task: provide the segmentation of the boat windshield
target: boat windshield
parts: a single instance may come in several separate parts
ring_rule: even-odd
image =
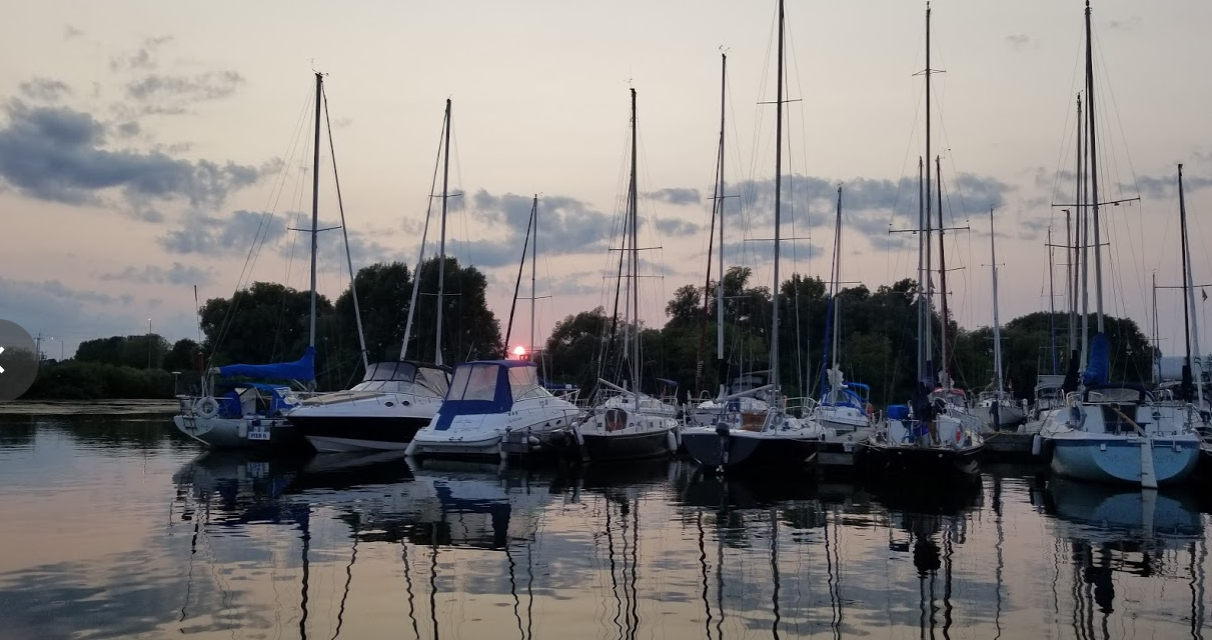
[[[509,381],[514,401],[526,399],[553,396],[550,392],[539,383],[536,367],[525,366],[521,367],[513,367],[509,369]]]
[[[499,365],[491,364],[468,364],[457,367],[446,400],[465,401],[492,401],[496,398],[497,373]]]
[[[436,397],[444,397],[447,391],[449,376],[445,371],[431,367],[417,365],[411,362],[401,361],[374,363],[369,366],[362,382],[353,387],[352,391],[370,391],[408,393],[426,392]]]

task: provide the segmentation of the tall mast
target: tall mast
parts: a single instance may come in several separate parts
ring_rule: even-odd
[[[926,18],[926,68],[924,72],[925,80],[925,159],[925,244],[926,250],[924,275],[926,279],[926,303],[924,355],[927,379],[933,380],[935,373],[932,362],[933,352],[932,320],[933,316],[933,288],[931,247],[932,201],[933,201],[931,175],[928,159],[931,153],[931,88],[930,77],[932,72],[931,65],[930,26],[931,8],[927,1]]]
[[[1180,217],[1182,244],[1185,330],[1187,338],[1186,351],[1187,365],[1195,370],[1195,379],[1197,406],[1202,412],[1203,406],[1202,369],[1198,336],[1198,319],[1194,296],[1190,252],[1182,172],[1182,164],[1178,164]]]
[[[723,397],[726,391],[727,373],[724,351],[724,287],[723,283],[725,263],[724,256],[725,166],[725,145],[726,89],[727,77],[726,72],[727,58],[726,54],[721,54],[721,91],[720,130],[717,179],[715,206],[719,229],[718,260],[718,271],[716,291],[717,325],[716,347],[717,361],[717,379],[719,383],[719,396]]]
[[[439,256],[439,266],[435,344],[435,365],[443,365],[442,346],[442,338],[446,257],[445,249],[447,220],[450,136],[452,108],[451,98],[446,100],[446,108],[443,161],[443,179],[441,213]]]
[[[951,389],[951,380],[949,373],[948,324],[949,315],[948,310],[948,296],[946,276],[945,247],[944,249],[945,231],[943,220],[942,193],[941,181],[939,179],[939,187],[936,191],[938,198],[938,220],[940,288],[941,322],[940,338],[941,348],[941,364],[942,378],[940,382],[945,389]],[[941,173],[941,159],[936,156],[936,179]]]
[[[314,348],[316,344],[317,282],[316,259],[318,244],[318,200],[319,178],[321,117],[322,97],[322,73],[315,72],[315,125],[313,151],[313,177],[311,243],[310,268],[310,303],[309,346]]]
[[[640,336],[638,312],[638,254],[637,163],[637,127],[636,90],[631,88],[631,155],[629,200],[630,218],[630,240],[631,246],[630,267],[632,282],[630,290],[631,298],[632,321],[635,333],[632,349],[632,381],[637,407],[639,401],[640,379]]]
[[[840,301],[838,297],[840,291],[841,275],[840,271],[842,250],[841,249],[841,216],[842,188],[839,184],[837,191],[837,196],[835,236],[835,261],[833,266],[834,278],[833,320],[832,325],[833,341],[832,348],[832,368],[837,369],[839,365],[839,339]]]
[[[369,356],[366,344],[356,286],[356,275],[352,266],[352,259],[349,247],[348,234],[335,158],[335,151],[326,94],[323,95],[325,122],[330,149],[330,156],[332,160],[334,171],[334,180],[341,220],[341,226],[350,278],[350,288],[356,325],[364,370],[369,371]]]
[[[774,238],[772,304],[772,330],[770,342],[771,350],[770,357],[771,381],[775,394],[782,394],[779,382],[779,276],[781,237],[781,167],[782,160],[783,94],[784,18],[784,0],[778,0],[778,48],[776,106],[776,152],[774,208]]]
[[[918,316],[917,367],[917,378],[919,382],[924,380],[926,376],[926,361],[929,355],[924,355],[924,343],[919,339],[928,324],[928,311],[923,258],[925,254],[924,249],[928,242],[924,230],[926,226],[924,208],[924,185],[923,178],[924,164],[921,156],[919,156],[919,218],[917,235],[919,242],[917,277],[918,300],[917,305]]]
[[[1152,298],[1153,312],[1152,316],[1153,328],[1152,334],[1153,352],[1152,362],[1153,366],[1153,376],[1152,381],[1155,385],[1160,382],[1160,342],[1158,316],[1157,294],[1156,271],[1152,273]]]
[[[529,348],[532,361],[534,355],[536,340],[536,302],[537,298],[536,287],[538,228],[537,210],[538,200],[536,193],[532,205],[532,212],[533,240],[531,246],[531,288],[530,339]]]
[[[992,206],[990,212],[991,269],[992,273],[993,317],[994,359],[996,389],[998,402],[1002,399],[1004,393],[1000,323],[998,309],[998,266],[996,258],[996,246],[993,213]],[[1055,373],[1055,357],[1053,359]],[[1053,356],[1056,352],[1053,348]]]
[[[1096,292],[1097,330],[1100,334],[1105,331],[1102,277],[1101,241],[1099,207],[1097,156],[1094,87],[1094,75],[1092,53],[1091,13],[1089,0],[1086,0],[1085,21],[1087,39],[1086,46],[1086,78],[1088,127],[1087,132],[1089,152],[1089,168],[1094,239]]]
[[[1083,153],[1082,134],[1083,126],[1081,93],[1078,93],[1076,101],[1077,114],[1076,119],[1075,184],[1075,218],[1074,237],[1072,241],[1066,240],[1071,245],[1070,270],[1071,288],[1069,342],[1069,349],[1071,353],[1076,352],[1078,298],[1080,294],[1079,281],[1080,276],[1081,254],[1078,245],[1081,241],[1081,222],[1084,218],[1084,210],[1082,206],[1083,191],[1082,187],[1084,178],[1083,169]],[[1082,322],[1087,321],[1083,315]]]
[[[1047,230],[1047,239],[1049,263],[1049,315],[1052,370],[1053,375],[1057,374],[1058,364],[1056,337],[1054,278],[1054,250],[1052,246],[1052,228],[1050,224]]]

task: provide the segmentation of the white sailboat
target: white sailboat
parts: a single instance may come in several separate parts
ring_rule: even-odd
[[[998,266],[996,258],[996,246],[993,216],[993,209],[990,208],[990,231],[993,313],[994,383],[992,389],[981,392],[978,396],[974,410],[975,415],[988,427],[986,433],[998,432],[1004,427],[1016,427],[1025,420],[1026,416],[1023,406],[1015,402],[1013,394],[1007,392],[1004,385],[1001,340],[1001,330],[998,309]]]
[[[446,260],[445,236],[448,193],[451,101],[447,99],[443,127],[443,177],[441,203],[441,233],[438,260],[439,274],[435,358],[432,363],[407,360],[406,356],[419,292],[429,220],[428,212],[417,265],[413,273],[413,291],[399,360],[368,365],[363,380],[349,390],[335,393],[307,403],[289,413],[287,419],[304,434],[309,442],[320,452],[340,452],[382,450],[404,450],[418,431],[428,425],[442,403],[449,387],[450,369],[443,364],[442,347],[443,303]]]
[[[309,345],[298,361],[269,364],[233,364],[210,369],[202,381],[203,391],[199,396],[177,395],[181,412],[173,418],[174,425],[184,434],[211,447],[224,448],[303,448],[307,446],[300,433],[285,416],[302,405],[301,392],[313,390],[315,382],[314,363],[316,339],[316,255],[318,232],[318,206],[321,118],[324,105],[323,74],[315,73],[312,213],[310,263],[310,303]],[[255,381],[225,382],[223,378],[251,379]],[[254,380],[292,382],[258,382]],[[358,301],[354,292],[354,305]]]
[[[624,319],[624,362],[627,366],[628,381],[621,386],[600,378],[595,405],[586,416],[566,431],[568,446],[577,453],[573,457],[585,461],[602,461],[673,454],[678,448],[677,406],[641,392],[642,368],[639,325],[639,249],[638,245],[637,124],[636,91],[633,87],[630,91],[631,101],[631,147],[628,203],[623,225],[624,249],[620,257],[626,264],[626,305],[627,315]]]
[[[919,196],[919,264],[918,273],[919,293],[917,390],[910,405],[893,405],[888,408],[885,422],[877,427],[864,445],[864,453],[873,469],[925,473],[975,470],[977,456],[984,444],[979,421],[967,411],[964,392],[952,386],[949,374],[946,330],[948,317],[947,306],[941,189],[939,187],[939,271],[942,290],[942,367],[937,386],[934,377],[932,334],[932,307],[933,287],[930,275],[933,267],[930,253],[932,188],[928,164],[919,160],[919,173],[924,173],[924,193]],[[930,152],[931,103],[930,30],[931,8],[926,4],[926,68],[925,73],[926,131],[925,142],[927,158]]]
[[[1100,230],[1094,82],[1091,34],[1091,10],[1087,1],[1085,12],[1086,50],[1086,119],[1084,123],[1089,162],[1088,173],[1079,172],[1079,179],[1089,179],[1089,207],[1083,207],[1083,189],[1079,189],[1078,207],[1082,220],[1079,224],[1079,243],[1081,247],[1082,275],[1088,275],[1088,250],[1093,246],[1097,320],[1096,333],[1086,347],[1086,363],[1079,386],[1067,388],[1066,407],[1049,413],[1041,429],[1037,449],[1050,459],[1051,469],[1058,474],[1088,481],[1138,484],[1142,489],[1155,489],[1162,484],[1179,482],[1191,475],[1199,459],[1200,439],[1194,429],[1199,420],[1199,413],[1193,404],[1159,403],[1143,385],[1110,381],[1110,346],[1104,327],[1102,280],[1102,240]],[[1088,278],[1082,277],[1083,292],[1089,289]],[[1083,336],[1089,323],[1083,313]],[[1185,208],[1180,197],[1180,207],[1185,221]],[[1093,227],[1093,239],[1089,238],[1090,222]],[[1183,235],[1186,250],[1185,225]]]
[[[781,222],[782,151],[784,87],[784,1],[778,0],[778,44],[774,197],[774,236],[772,298],[772,327],[770,335],[770,384],[744,393],[753,397],[767,392],[772,400],[760,424],[746,424],[743,420],[737,396],[726,396],[717,400],[729,403],[729,409],[714,427],[690,427],[682,430],[682,441],[686,449],[702,467],[719,470],[761,470],[774,473],[800,470],[815,462],[819,444],[826,431],[812,419],[793,416],[785,408],[779,378],[779,325]]]
[[[705,427],[714,427],[733,403],[733,411],[739,411],[743,421],[747,418],[751,424],[762,420],[769,409],[769,404],[761,398],[741,393],[752,388],[744,386],[745,381],[752,376],[741,376],[731,387],[727,384],[729,372],[728,362],[725,353],[724,326],[725,308],[724,304],[725,244],[725,154],[727,70],[727,54],[721,54],[721,113],[715,191],[713,198],[713,218],[719,226],[718,273],[715,292],[716,312],[716,365],[718,381],[718,390],[715,397],[700,401],[689,413],[689,421],[692,426]],[[734,400],[723,400],[728,395],[735,395]]]

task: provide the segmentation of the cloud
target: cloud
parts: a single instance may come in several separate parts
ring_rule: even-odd
[[[1005,43],[1012,49],[1021,51],[1034,42],[1038,47],[1038,42],[1033,40],[1031,37],[1025,34],[1011,34],[1004,37]]]
[[[688,205],[701,203],[701,198],[699,190],[694,188],[666,188],[655,191],[646,193],[645,196],[652,199],[674,205]]]
[[[185,198],[193,208],[216,208],[224,202],[229,192],[252,184],[274,167],[258,168],[227,162],[222,164],[205,160],[194,162],[177,159],[158,151],[144,153],[132,150],[111,151],[101,148],[106,140],[106,127],[90,114],[63,107],[29,107],[16,100],[5,108],[10,121],[0,132],[0,177],[27,196],[43,200],[79,205],[102,204],[102,191],[117,188],[133,209],[139,210],[146,201]]]
[[[223,219],[207,216],[196,216],[189,218],[181,228],[170,231],[158,239],[159,244],[167,251],[178,254],[195,254],[211,256],[240,255],[246,254],[253,242],[259,239],[272,244],[283,238],[287,230],[283,221],[266,213],[240,210],[234,212],[230,217]]]
[[[159,49],[173,41],[172,36],[162,36],[145,39],[135,50],[122,53],[110,58],[110,71],[118,71],[136,69],[153,69],[159,66],[155,56]]]
[[[19,84],[19,90],[30,99],[45,102],[56,102],[61,98],[72,93],[71,89],[64,81],[36,76],[32,79]]]
[[[63,36],[63,40],[68,40],[85,35],[85,32],[69,24],[65,26]]]
[[[676,237],[682,237],[698,234],[702,229],[702,225],[676,218],[664,218],[656,221],[655,227],[665,236]]]
[[[309,260],[309,245],[306,232],[288,229],[287,220],[302,220],[305,216],[290,214],[274,216],[264,212],[237,210],[230,217],[196,216],[189,218],[178,228],[169,231],[157,239],[162,248],[173,254],[215,257],[246,256],[255,243],[273,246],[277,255],[306,264]],[[329,230],[320,233],[317,242],[317,269],[328,272],[345,272],[348,268],[344,239],[336,222],[320,220],[319,228]],[[383,246],[352,228],[349,232],[349,255],[355,267],[381,261],[400,259],[411,261],[412,257],[404,256]],[[193,283],[194,274],[184,267],[177,275]],[[309,216],[306,223],[291,224],[295,229],[304,228],[311,229]],[[288,241],[287,233],[298,234]]]
[[[1152,176],[1146,175],[1137,177],[1136,184],[1122,183],[1118,185],[1121,192],[1127,194],[1139,193],[1142,197],[1154,199],[1170,198],[1176,195],[1178,186],[1177,173],[1168,175]],[[1184,192],[1189,193],[1212,186],[1212,177],[1183,173]]]
[[[232,95],[246,82],[238,72],[230,71],[209,72],[193,76],[149,74],[139,79],[128,82],[126,86],[126,93],[128,97],[145,104],[143,110],[149,113],[184,113],[187,105],[200,101],[221,99]]]
[[[123,281],[141,284],[166,284],[181,285],[192,284],[205,285],[210,284],[215,280],[216,272],[212,267],[203,268],[188,266],[175,262],[167,269],[153,265],[149,265],[139,269],[133,266],[128,266],[120,272],[101,274],[98,279],[105,281]]]
[[[540,197],[539,202],[539,250],[547,255],[600,253],[606,250],[614,228],[614,217],[606,214],[575,198],[557,195]],[[489,223],[505,225],[507,235],[500,240],[469,243],[469,258],[477,264],[488,266],[474,251],[483,250],[500,261],[499,250],[490,249],[489,244],[496,242],[513,252],[514,257],[507,264],[517,261],[529,218],[533,197],[508,194],[496,196],[480,188],[472,198],[476,216]]]

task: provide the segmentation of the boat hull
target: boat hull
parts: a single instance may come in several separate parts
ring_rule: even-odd
[[[1051,469],[1057,474],[1075,479],[1094,482],[1140,484],[1142,480],[1142,438],[1135,436],[1111,436],[1103,437],[1087,434],[1081,434],[1074,437],[1051,437]],[[1153,472],[1158,484],[1172,484],[1187,479],[1195,469],[1199,459],[1200,449],[1198,441],[1193,438],[1152,437]]]
[[[861,456],[867,468],[876,472],[894,472],[926,477],[933,474],[974,473],[978,470],[978,456],[984,445],[976,445],[960,448],[919,446],[904,444],[876,443],[868,442],[863,444]]]
[[[291,415],[290,420],[318,452],[344,452],[406,449],[420,429],[424,428],[431,420],[426,417],[406,416],[384,417],[298,416]]]
[[[816,461],[820,438],[786,436],[776,433],[702,429],[682,431],[682,442],[688,453],[702,466],[709,469],[722,468],[729,471],[745,471],[764,470],[772,472],[805,468]]]
[[[872,429],[867,426],[845,432],[827,435],[819,445],[819,452],[817,460],[820,467],[830,469],[843,469],[852,468],[860,463],[864,450],[863,444],[871,437]]]
[[[986,433],[993,433],[999,431],[1013,431],[1026,422],[1026,414],[1020,406],[999,406],[999,423],[996,430],[993,425],[991,407],[979,406],[972,410],[975,417],[982,422]]]
[[[206,417],[186,415],[176,415],[173,420],[175,425],[180,432],[210,447],[221,449],[279,449],[306,448],[307,444],[301,433],[284,418],[240,418]]]
[[[583,456],[591,461],[605,461],[666,456],[672,453],[669,448],[669,430],[661,430],[640,433],[582,434],[584,446]]]

